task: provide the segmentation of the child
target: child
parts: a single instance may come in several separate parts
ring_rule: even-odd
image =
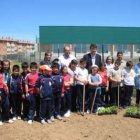
[[[7,83],[7,82],[10,76],[10,61],[8,60],[3,60],[3,71],[2,71],[5,83],[6,85]]]
[[[78,63],[77,60],[73,59],[70,64],[68,70],[68,72],[73,79],[74,81],[72,86],[71,87],[71,98],[72,96],[71,101],[72,105],[70,106],[72,107],[71,110],[71,111],[75,112],[73,111],[77,111],[76,108],[77,110],[76,105],[77,98],[76,87],[76,82],[75,77],[78,73],[78,71],[77,67]]]
[[[11,106],[12,110],[13,120],[14,121],[17,119],[19,119],[20,121],[21,117],[21,94],[20,79],[19,73],[20,71],[20,67],[17,65],[13,65],[12,72],[13,72],[9,79],[8,80],[7,84],[9,89],[10,101]]]
[[[67,66],[63,66],[61,70],[62,72],[62,81],[63,79],[62,86],[62,95],[61,93],[62,99],[62,106],[64,113],[64,117],[69,117],[71,112],[70,110],[71,108],[71,85],[73,84],[73,80],[68,73],[68,69]]]
[[[46,113],[48,113],[47,120],[48,123],[51,123],[50,116],[51,118],[52,102],[52,80],[50,75],[51,69],[50,67],[46,65],[42,65],[40,68],[40,69],[42,72],[42,73],[39,77],[36,82],[36,87],[39,94],[40,92],[40,116],[41,122],[42,124],[46,124],[45,117],[46,119]]]
[[[82,112],[83,102],[83,89],[86,84],[87,86],[88,80],[88,70],[84,67],[86,67],[86,61],[84,58],[80,59],[80,67],[77,68],[78,70],[77,76],[76,74],[75,77],[74,77],[77,82],[76,85],[76,87],[77,97],[78,95],[77,100],[78,100],[77,105],[78,112]]]
[[[22,69],[22,72],[20,76],[21,82],[22,95],[23,107],[23,114],[24,120],[27,120],[27,117],[29,109],[29,102],[26,97],[25,83],[25,79],[27,74],[30,73],[28,69],[28,67],[29,67],[27,62],[23,62],[21,65]]]
[[[136,95],[136,104],[139,105],[140,103],[140,57],[139,59],[139,64],[138,62],[135,66],[135,72],[136,74],[135,81]]]
[[[123,77],[122,72],[123,71],[119,68],[121,63],[119,62],[121,61],[115,61],[115,65],[113,69],[110,70],[109,76],[109,80],[112,82],[111,87],[110,101],[111,105],[118,105],[118,88],[119,86],[119,90],[120,88],[121,89],[120,87],[122,86]],[[121,93],[120,93],[119,94],[120,99],[122,98],[120,97]],[[119,91],[121,92],[121,91],[120,89]]]
[[[135,84],[134,82],[135,74],[134,70],[131,68],[133,68],[133,64],[132,61],[128,61],[126,64],[126,66],[123,70],[122,73],[123,71],[124,81],[124,89],[123,104],[124,108],[126,106],[130,106],[131,104],[131,100],[133,92],[133,88]]]
[[[102,102],[106,103],[107,105],[109,102],[109,92],[108,94],[109,88],[109,81],[108,80],[109,74],[106,68],[106,64],[104,63],[103,65],[102,63],[98,72],[102,79],[102,82],[100,86],[101,86],[101,94]]]
[[[53,82],[52,86],[53,90],[53,95],[54,109],[54,115],[57,119],[62,120],[62,117],[60,115],[60,111],[61,99],[61,95],[62,81],[62,77],[59,73],[59,64],[57,63],[53,63],[52,68],[52,78]]]
[[[34,118],[34,114],[36,110],[36,94],[35,85],[37,78],[38,80],[39,73],[37,71],[37,63],[35,62],[31,62],[30,67],[31,73],[27,74],[25,82],[25,85],[26,89],[25,87],[26,92],[26,96],[29,101],[30,105],[29,107],[28,118],[28,124],[32,124]]]
[[[88,108],[89,109],[91,110],[91,106],[92,106],[93,99],[95,95],[96,88],[98,88],[100,89],[97,89],[97,92],[95,100],[95,104],[93,108],[93,112],[97,112],[98,107],[102,106],[101,95],[100,97],[101,93],[101,90],[99,87],[102,82],[102,78],[101,77],[98,73],[98,67],[97,65],[93,65],[92,67],[91,65],[91,75],[90,73],[88,77],[89,87],[89,96],[88,101],[89,99]],[[89,110],[86,112],[89,113]]]
[[[10,109],[9,96],[8,98],[9,91],[7,85],[5,83],[2,72],[3,72],[3,63],[4,62],[0,61],[0,125],[3,125],[2,121],[5,121],[9,123],[13,123],[13,120],[10,119]]]

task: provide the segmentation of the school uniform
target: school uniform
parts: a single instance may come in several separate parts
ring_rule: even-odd
[[[25,85],[25,81],[27,74],[31,73],[28,71],[27,73],[23,72],[22,72],[20,76],[21,82],[22,95],[25,95],[25,99],[22,99],[23,107],[23,117],[26,118],[27,118],[28,113],[29,109],[29,100],[27,100],[26,95]]]
[[[83,103],[83,90],[84,84],[82,82],[78,81],[77,81],[76,85],[77,99],[77,109],[80,113],[82,111]],[[78,74],[77,75],[78,79],[82,80],[86,80],[87,81],[88,74],[88,70],[85,68],[78,67],[77,70],[78,68]]]
[[[118,105],[118,85],[119,87],[119,92],[120,90],[119,95],[120,105],[122,101],[122,91],[121,93],[122,82],[119,86],[116,82],[111,81],[111,89],[110,100],[110,104],[113,105]],[[116,70],[117,69],[112,68],[114,69],[111,69],[109,73],[109,77],[111,77],[116,80],[120,80],[121,79],[123,75],[122,74],[122,70],[120,68]]]
[[[124,80],[124,89],[123,104],[124,106],[128,106],[131,105],[131,100],[133,92],[133,89],[135,84],[134,80],[135,76],[135,73],[133,69],[130,69],[126,67],[127,68],[124,68],[122,72],[123,72]]]
[[[109,74],[107,70],[101,71],[103,70],[99,70],[98,72],[102,79],[102,84],[100,85],[101,89],[101,98],[104,103],[109,104],[109,92],[106,92],[106,89],[108,85],[107,86],[108,82],[108,78]]]
[[[135,77],[135,81],[136,95],[136,104],[140,104],[140,63],[139,63],[137,64],[136,64],[134,69],[135,69],[136,76]]]
[[[5,85],[4,80],[2,74],[0,74],[0,95],[1,99],[0,104],[0,121],[4,121],[5,119],[5,121],[9,120],[10,116],[10,106],[9,99],[8,95],[9,93],[7,85]]]
[[[39,76],[36,82],[36,87],[40,89],[40,98],[41,96],[40,101],[40,118],[41,120],[45,120],[47,118],[47,120],[50,120],[50,118],[52,114],[51,115],[52,107],[52,101],[53,97],[52,90],[52,79],[50,75],[43,75],[43,74]],[[46,115],[47,113],[47,116]]]
[[[95,95],[96,87],[97,89],[98,87],[97,92],[95,100],[95,103],[93,107],[93,112],[96,112],[99,106],[100,107],[101,107],[103,103],[101,100],[101,88],[99,87],[89,85],[89,90],[88,105],[88,109],[91,110],[91,106],[92,106],[93,99]],[[89,74],[89,76],[88,79],[89,77],[88,81],[92,81],[90,82],[95,83],[102,81],[102,78],[101,77],[98,73],[96,74],[92,75],[94,74]]]
[[[21,80],[20,82],[20,77],[19,75],[15,76],[12,74],[10,78],[9,77],[8,82],[7,84],[9,88],[9,92],[10,104],[12,109],[12,113],[13,117],[17,117],[19,116],[20,118],[21,114],[21,89],[20,84]]]
[[[63,75],[62,78],[62,90],[61,97],[62,95],[61,100],[61,105],[62,115],[64,115],[64,113],[70,112],[71,108],[71,87],[70,86],[66,86],[65,87],[64,82],[69,82],[71,78],[69,74],[65,74],[67,75]]]
[[[61,96],[62,82],[62,76],[58,73],[59,74],[52,73],[52,80],[53,84],[52,85],[53,99],[53,107],[54,105],[53,114],[56,118],[59,114],[60,115],[61,100]]]
[[[28,99],[30,104],[29,109],[28,116],[28,120],[33,120],[34,119],[34,115],[36,110],[36,103],[37,105],[36,100],[37,96],[35,88],[36,80],[38,79],[39,75],[39,73],[37,72],[33,74],[31,73],[27,74],[25,82],[28,87],[28,92],[29,94],[27,98]]]

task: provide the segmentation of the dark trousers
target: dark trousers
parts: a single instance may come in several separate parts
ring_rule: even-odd
[[[39,118],[40,110],[40,95],[38,94],[36,94],[36,117]]]
[[[77,111],[76,107],[77,99],[77,95],[76,86],[72,86],[71,89],[71,111],[75,112],[76,111]]]
[[[139,105],[140,103],[140,90],[138,88],[136,91],[136,104]]]
[[[23,117],[26,118],[27,118],[29,110],[29,108],[30,104],[28,99],[26,98],[24,99],[22,99],[23,107]]]
[[[101,89],[98,89],[97,92],[94,104],[93,108],[93,112],[96,112],[98,107],[101,107],[103,103],[101,99]],[[96,88],[92,89],[89,89],[89,93],[88,102],[88,109],[91,110],[92,105],[94,97],[95,97],[95,94]]]
[[[109,103],[109,92],[106,92],[106,86],[102,86],[104,87],[101,87],[101,96],[102,102],[106,104],[107,106]]]
[[[51,110],[52,110],[51,106],[52,108],[52,103],[51,99],[49,100],[41,99],[40,102],[40,119],[43,120],[47,118],[48,119],[50,119],[51,115]],[[46,115],[47,113],[47,117]]]
[[[66,90],[63,97],[61,97],[61,108],[62,114],[71,109],[71,90],[69,89],[70,90]]]
[[[10,105],[11,103],[12,113],[13,117],[21,116],[21,102],[22,104],[21,94],[19,93],[15,94],[11,94],[10,97]]]
[[[10,116],[10,105],[9,98],[6,94],[5,96],[1,96],[2,100],[1,98],[0,105],[0,121],[4,120],[2,121],[6,120],[5,121],[9,120]]]
[[[76,85],[77,97],[77,107],[78,111],[82,111],[83,105],[83,87],[85,86],[81,85]]]
[[[36,95],[34,94],[29,94],[29,96],[27,97],[29,101],[30,104],[29,109],[28,116],[28,120],[33,120],[34,119],[34,115],[36,110]]]
[[[117,106],[118,104],[118,87],[112,87],[111,89],[110,100],[110,104],[114,106]],[[123,104],[122,103],[122,89],[123,88],[119,87],[119,92],[120,90],[119,95],[119,105]]]
[[[135,86],[132,86],[124,85],[124,90],[123,103],[124,106],[130,106],[131,104],[131,99],[133,92],[133,87]]]
[[[53,110],[53,115],[55,116],[60,115],[61,99],[61,92],[54,92],[53,95],[53,102],[52,100],[53,104],[52,103]]]

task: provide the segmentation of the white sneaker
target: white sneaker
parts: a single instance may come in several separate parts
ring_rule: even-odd
[[[33,123],[32,120],[28,120],[28,124],[32,124]]]
[[[7,122],[11,124],[12,122],[13,124],[13,120],[11,119],[10,118]]]
[[[49,118],[47,121],[48,124],[51,124],[52,122]]]
[[[4,125],[3,124],[2,120],[1,122],[0,120],[0,126]]]
[[[41,121],[42,124],[46,124],[45,120],[44,119],[42,120]]]
[[[86,113],[89,114],[90,114],[90,110],[88,109]]]
[[[62,120],[62,117],[59,115],[58,115],[55,117],[59,120]]]
[[[69,110],[64,114],[64,117],[67,117],[65,118],[70,117],[70,110]]]
[[[50,119],[53,123],[55,120],[54,115],[53,117],[52,115]]]
[[[18,119],[15,117],[13,117],[13,121],[16,121]]]
[[[21,116],[18,116],[17,119],[20,120],[21,120]]]

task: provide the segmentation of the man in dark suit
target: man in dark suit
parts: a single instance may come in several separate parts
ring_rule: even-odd
[[[85,58],[87,62],[86,68],[89,70],[91,69],[89,68],[93,65],[98,65],[100,68],[101,62],[101,57],[98,53],[97,55],[97,45],[95,44],[91,44],[90,47],[90,53],[87,54],[83,56],[84,60]]]

